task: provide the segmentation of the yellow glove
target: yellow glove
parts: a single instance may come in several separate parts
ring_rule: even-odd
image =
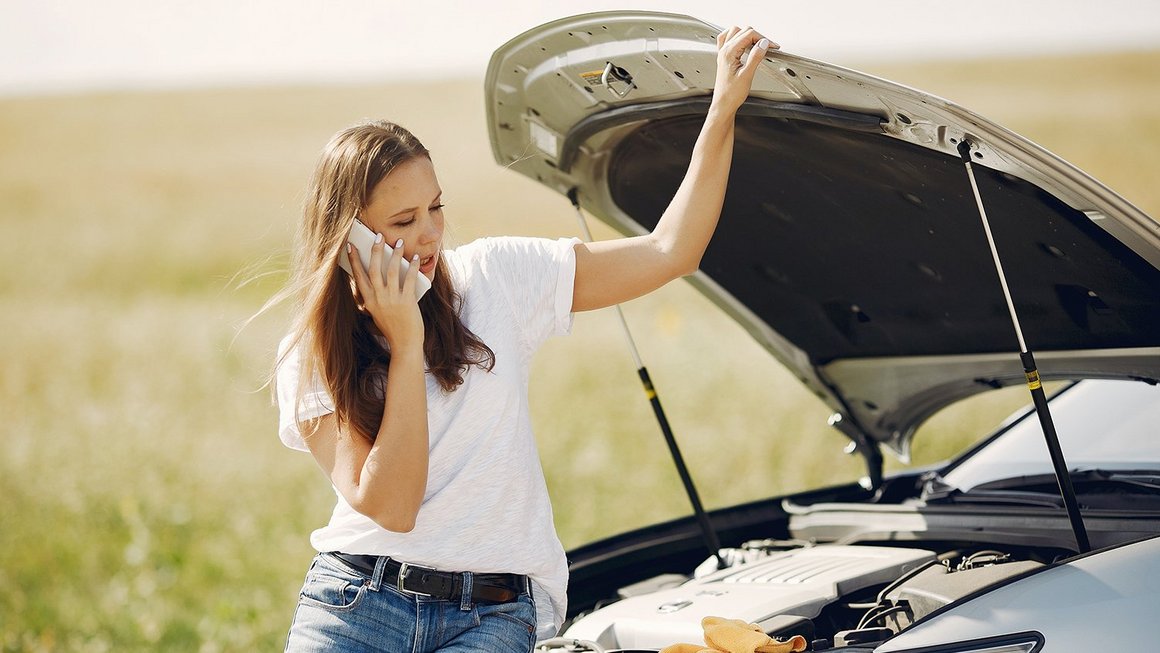
[[[794,653],[806,650],[807,643],[803,637],[796,635],[784,642],[776,640],[765,634],[759,626],[739,620],[708,616],[702,620],[705,642],[709,648],[694,644],[677,644],[662,649],[661,653]]]
[[[712,649],[705,648],[704,645],[694,644],[673,644],[661,650],[660,653],[718,653]]]

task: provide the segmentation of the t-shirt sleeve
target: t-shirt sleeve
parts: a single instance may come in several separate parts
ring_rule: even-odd
[[[298,424],[334,412],[333,402],[319,378],[315,376],[305,388],[300,401],[298,392],[301,375],[301,346],[295,346],[289,350],[289,336],[280,343],[278,357],[281,362],[277,369],[276,380],[276,397],[279,410],[279,438],[286,447],[302,451],[308,451]]]
[[[526,346],[532,351],[550,337],[569,334],[573,323],[572,304],[576,266],[575,245],[581,242],[576,238],[547,239],[514,237],[490,239],[488,268],[493,272],[498,272]]]

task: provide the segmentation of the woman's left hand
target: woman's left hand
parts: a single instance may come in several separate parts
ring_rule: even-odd
[[[731,113],[735,112],[748,97],[757,68],[769,49],[779,49],[779,45],[770,41],[752,28],[741,29],[735,26],[720,33],[717,37],[717,69],[712,102],[714,106]]]

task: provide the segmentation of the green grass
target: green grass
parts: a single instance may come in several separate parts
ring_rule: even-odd
[[[275,434],[276,414],[263,383],[289,310],[281,307],[239,331],[239,327],[281,283],[293,223],[313,158],[334,130],[365,117],[387,116],[412,128],[431,147],[447,197],[454,238],[465,241],[484,234],[572,235],[577,229],[566,201],[491,163],[478,80],[440,84],[90,95],[0,100],[0,437],[0,651],[197,651],[276,650],[280,645],[309,556],[308,532],[326,521],[334,498],[310,457],[281,448]],[[710,508],[859,476],[861,463],[838,453],[845,441],[824,425],[828,411],[686,284],[677,283],[624,307],[681,445]],[[533,414],[563,541],[567,546],[689,512],[612,313],[579,315],[574,336],[548,343],[533,369]],[[869,72],[941,94],[1029,137],[1086,169],[1150,213],[1160,213],[1154,158],[1160,142],[1160,53],[1065,59],[871,68]],[[966,409],[938,416],[916,442],[915,464],[933,463],[962,446],[963,438],[997,418],[994,410]],[[1000,413],[1024,400],[1018,393],[994,401]],[[257,272],[263,274],[246,286],[236,281]]]

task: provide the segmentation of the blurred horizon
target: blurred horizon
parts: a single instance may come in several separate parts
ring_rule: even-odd
[[[507,0],[481,4],[413,3],[367,0],[307,1],[288,6],[275,0],[240,3],[212,0],[190,5],[127,0],[90,3],[79,0],[13,0],[0,6],[0,97],[157,89],[197,89],[482,79],[492,50],[531,27],[571,15],[618,8],[686,14],[716,25],[749,24],[781,44],[788,52],[853,68],[951,60],[1147,50],[1160,45],[1160,9],[1148,0],[1107,0],[1097,4],[1079,0],[980,0],[955,6],[953,13],[916,10],[912,2],[891,0],[870,4],[854,0],[828,0],[822,12],[814,5],[758,5],[742,0],[720,0],[710,3],[681,0],[618,2],[603,0]]]

